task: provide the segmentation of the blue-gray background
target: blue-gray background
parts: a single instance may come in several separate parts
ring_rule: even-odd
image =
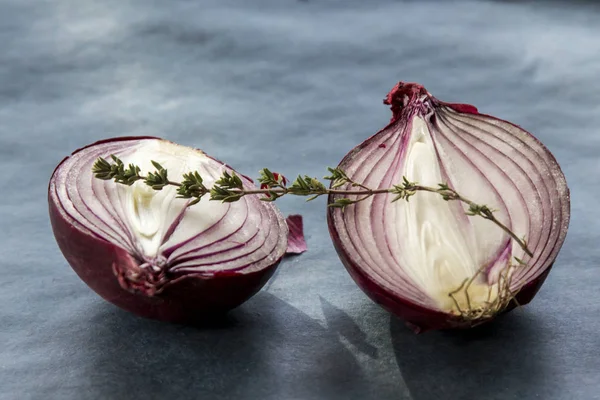
[[[600,139],[600,6],[591,2],[478,1],[240,0],[165,1],[133,0],[1,0],[0,5],[0,373],[0,399],[379,399],[435,400],[440,399],[600,399],[599,211],[597,206]],[[310,252],[286,261],[264,291],[233,312],[226,323],[210,329],[197,329],[136,318],[101,300],[80,281],[65,262],[54,241],[47,216],[46,187],[53,168],[68,152],[99,139],[122,135],[154,135],[203,149],[253,177],[261,167],[270,167],[290,176],[300,173],[321,176],[351,148],[386,124],[391,114],[380,102],[397,80],[418,81],[443,100],[475,104],[481,111],[516,122],[537,135],[554,153],[565,170],[572,192],[572,224],[566,244],[547,282],[533,303],[486,327],[468,332],[413,335],[401,322],[370,302],[349,278],[329,242],[322,200],[306,204],[300,199],[284,199],[279,204],[285,213],[302,212]]]

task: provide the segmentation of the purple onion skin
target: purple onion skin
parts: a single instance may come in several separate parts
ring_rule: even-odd
[[[375,282],[365,273],[363,268],[351,259],[342,244],[339,234],[335,228],[333,216],[337,209],[328,206],[327,217],[329,232],[338,256],[354,281],[369,298],[386,310],[404,320],[409,328],[416,333],[422,333],[433,330],[460,329],[470,328],[490,321],[494,318],[474,322],[465,320],[456,316],[420,306],[398,296]],[[359,149],[363,148],[380,133],[387,129],[401,118],[402,100],[405,96],[412,98],[423,95],[429,95],[425,88],[419,84],[399,82],[389,93],[384,100],[384,104],[390,105],[393,115],[389,124],[374,135],[368,138],[345,156],[339,164],[340,166]],[[522,306],[531,302],[545,281],[554,263],[555,256],[542,274],[522,287],[515,297],[516,302],[512,301],[500,315],[515,309],[518,304]],[[481,115],[498,119],[489,115],[479,113],[476,107],[466,104],[448,103],[433,99],[438,104],[448,106],[460,113]],[[328,203],[334,202],[333,195],[329,195]],[[567,225],[570,218],[568,214],[565,218]],[[528,132],[537,142],[542,143]],[[515,125],[507,121],[501,120],[510,124]]]
[[[128,291],[122,288],[113,270],[113,266],[125,267],[139,264],[127,251],[107,241],[88,234],[64,218],[57,206],[49,197],[49,212],[52,229],[61,252],[77,275],[93,290],[104,299],[125,310],[140,316],[169,322],[189,324],[201,323],[210,317],[224,313],[242,304],[259,291],[274,273],[282,258],[271,265],[256,272],[243,274],[232,272],[217,273],[209,277],[198,274],[186,274],[178,280],[176,276],[164,289],[161,293],[153,296]],[[146,139],[154,137],[121,137],[100,141],[77,150],[73,154],[91,146],[107,142]],[[56,171],[67,158],[65,158],[54,171]]]

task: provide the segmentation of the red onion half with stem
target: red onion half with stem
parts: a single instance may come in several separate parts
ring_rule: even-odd
[[[92,167],[99,157],[107,158],[114,154],[126,163],[138,164],[142,172],[155,170],[150,160],[158,162],[169,171],[168,179],[180,180],[184,173],[198,170],[208,188],[225,172],[233,173],[231,168],[200,151],[157,138],[143,137],[127,137],[101,141],[76,151],[61,162],[52,175],[49,187],[49,207],[51,223],[58,245],[71,266],[85,283],[105,299],[124,309],[146,317],[177,322],[193,322],[206,316],[236,307],[257,292],[267,281],[286,252],[288,241],[288,228],[285,220],[273,204],[261,201],[257,196],[248,196],[234,203],[212,202],[203,197],[199,203],[189,208],[190,199],[177,198],[176,187],[166,186],[157,191],[140,181],[128,186],[98,179],[93,176]],[[251,180],[241,176],[244,188],[256,188]],[[295,244],[296,252],[304,251]]]
[[[460,201],[445,201],[438,193],[416,192],[409,201],[392,201],[394,194],[377,195],[342,209],[329,207],[328,222],[331,235],[340,258],[355,281],[373,300],[402,318],[416,331],[470,327],[490,320],[502,312],[531,301],[544,281],[565,239],[570,215],[569,192],[564,175],[554,157],[540,141],[516,125],[478,112],[474,106],[439,101],[418,84],[399,82],[383,101],[391,106],[393,114],[390,124],[348,153],[338,166],[353,180],[373,189],[387,188],[407,179],[422,185],[435,186],[442,182],[466,198],[494,209],[494,216],[516,234],[525,238],[531,257],[504,231],[485,219],[466,215],[468,208]],[[330,204],[343,196],[329,195]]]

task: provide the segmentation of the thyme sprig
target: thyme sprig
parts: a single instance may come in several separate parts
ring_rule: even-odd
[[[436,187],[423,186],[404,177],[401,183],[385,189],[374,189],[353,180],[341,168],[328,168],[330,175],[323,178],[331,182],[330,189],[316,178],[301,174],[288,186],[286,178],[282,175],[265,168],[260,171],[259,176],[260,189],[249,189],[244,187],[242,179],[234,173],[225,171],[209,190],[204,184],[203,179],[197,171],[184,174],[181,183],[169,180],[167,170],[156,161],[150,161],[156,170],[142,176],[140,167],[133,164],[126,166],[116,155],[111,155],[112,163],[101,157],[97,159],[92,168],[95,177],[104,180],[112,180],[123,185],[131,185],[140,180],[155,190],[161,190],[166,186],[176,186],[178,198],[193,199],[188,205],[195,205],[208,193],[211,201],[234,202],[248,195],[263,195],[260,199],[264,201],[273,201],[285,195],[310,196],[306,201],[310,201],[320,196],[327,195],[358,196],[354,199],[339,197],[327,206],[343,209],[348,206],[365,200],[375,194],[394,194],[392,201],[408,200],[419,191],[439,194],[446,201],[460,201],[468,206],[466,214],[470,216],[478,216],[491,221],[511,237],[529,256],[534,256],[527,246],[526,238],[520,238],[505,225],[494,216],[494,211],[486,205],[478,204],[464,197],[445,183],[441,183]],[[339,189],[347,185],[349,189]],[[517,260],[520,265],[523,260]]]

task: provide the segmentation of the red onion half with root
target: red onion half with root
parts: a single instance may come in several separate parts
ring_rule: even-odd
[[[209,188],[224,172],[233,173],[231,168],[200,151],[157,138],[130,137],[105,140],[78,150],[61,162],[54,172],[49,185],[49,208],[52,227],[59,247],[71,266],[85,283],[105,299],[124,309],[146,317],[177,322],[193,322],[211,314],[227,311],[239,305],[257,292],[271,276],[287,250],[288,228],[284,219],[274,204],[262,201],[256,196],[248,196],[234,203],[212,202],[205,198],[191,208],[187,206],[192,200],[177,198],[176,187],[166,186],[157,192],[140,180],[127,187],[93,177],[92,166],[99,157],[108,158],[114,154],[126,163],[138,164],[143,172],[155,170],[150,160],[156,161],[169,170],[169,179],[180,180],[184,173],[198,171]],[[251,180],[239,174],[245,188],[256,188]]]
[[[525,238],[531,257],[504,231],[485,219],[466,215],[469,207],[459,201],[446,201],[436,193],[417,192],[407,201],[392,202],[393,194],[376,195],[342,209],[330,207],[328,211],[329,230],[339,256],[356,283],[376,302],[403,319],[416,331],[470,327],[490,320],[499,314],[531,301],[548,275],[566,236],[570,214],[569,192],[564,175],[554,157],[540,141],[516,125],[478,112],[474,106],[440,102],[419,84],[399,82],[383,101],[390,105],[393,115],[390,124],[348,153],[338,166],[353,180],[373,189],[388,188],[406,179],[421,185],[434,186],[443,183],[463,196],[494,209],[494,216],[516,234]],[[330,204],[343,196],[329,195]]]

